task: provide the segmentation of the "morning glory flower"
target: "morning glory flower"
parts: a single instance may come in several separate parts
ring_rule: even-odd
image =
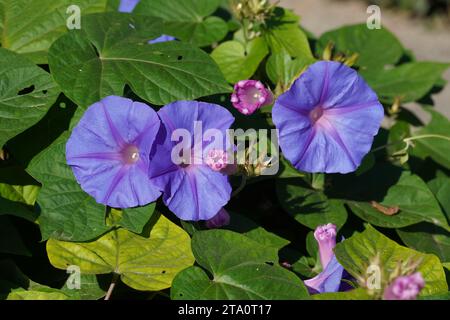
[[[141,0],[121,0],[120,3],[119,8],[119,12],[129,13],[133,11],[136,6],[139,2]]]
[[[321,61],[313,64],[294,82],[290,89],[279,97],[275,103],[272,114],[274,124],[279,130],[279,142],[284,155],[298,170],[308,172],[346,173],[355,171],[360,164],[363,158],[370,150],[374,136],[378,133],[384,114],[383,108],[378,99],[376,94],[356,71],[340,63],[331,61]]]
[[[231,101],[234,107],[241,113],[245,115],[250,115],[263,106],[271,104],[273,102],[273,98],[272,94],[260,81],[252,80],[242,80],[237,83],[234,87],[234,92],[231,97]]]
[[[152,40],[148,41],[149,44],[162,43],[162,42],[175,41],[176,39],[175,37],[168,35],[164,35],[164,34]]]
[[[337,260],[334,254],[333,250],[336,244],[336,226],[332,224],[328,224],[326,225],[317,227],[314,233],[314,236],[319,245],[319,254],[323,270],[322,272],[315,277],[304,281],[305,285],[307,286],[311,294],[330,292],[338,292],[342,285],[341,281],[344,273],[344,269]]]
[[[223,208],[219,210],[219,211],[214,217],[206,221],[206,227],[210,229],[216,228],[220,228],[229,224],[230,222],[230,216],[228,212]]]
[[[398,277],[385,289],[383,298],[386,300],[415,300],[425,285],[425,283],[420,272],[417,272],[411,275]]]
[[[218,168],[225,169],[220,157],[214,157],[220,152],[217,150],[229,150],[225,142],[227,135],[226,131],[235,120],[229,111],[218,105],[208,103],[192,101],[179,101],[167,105],[159,110],[158,114],[163,125],[155,150],[151,159],[149,174],[154,184],[158,186],[163,192],[163,200],[170,210],[183,220],[191,221],[208,220],[214,217],[225,204],[229,201],[231,193],[231,187],[226,174]],[[186,151],[181,155],[182,161],[174,161],[172,153],[175,147],[180,143],[180,139],[173,141],[173,134],[188,133]],[[212,130],[221,134],[220,141],[203,139],[204,134]],[[199,137],[199,130],[205,133]],[[200,150],[200,154],[196,154],[196,150]],[[216,161],[220,163],[217,167]]]
[[[155,111],[145,104],[116,96],[109,96],[90,106],[85,112],[66,143],[66,159],[82,189],[95,198],[98,203],[117,208],[125,208],[142,206],[154,201],[160,196],[161,192],[153,185],[148,177],[149,157],[155,139],[160,127],[160,121]]]
[[[319,254],[322,266],[325,268],[332,259],[334,255],[333,249],[336,245],[336,237],[337,231],[335,225],[330,223],[330,224],[325,225],[317,227],[314,233],[314,236],[319,246]]]

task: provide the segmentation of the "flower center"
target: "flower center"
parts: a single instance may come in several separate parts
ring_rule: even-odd
[[[208,166],[215,171],[219,171],[223,169],[227,166],[227,162],[228,158],[227,153],[222,150],[216,149],[210,149],[208,153],[205,161]]]
[[[136,163],[139,159],[139,150],[136,146],[132,145],[129,145],[123,149],[122,154],[123,161],[128,164],[132,164]]]
[[[246,94],[245,93],[245,98],[246,102],[253,105],[254,104],[259,104],[264,103],[265,99],[262,93],[259,89],[255,87],[250,87],[252,88],[248,88]]]
[[[309,114],[310,118],[313,123],[313,124],[317,122],[322,116],[324,112],[322,107],[320,106],[316,106]]]

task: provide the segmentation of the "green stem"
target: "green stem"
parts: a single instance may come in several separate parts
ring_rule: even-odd
[[[118,279],[119,278],[119,274],[117,273],[113,273],[113,277],[109,288],[104,299],[105,300],[110,300],[110,298],[115,287]]]
[[[247,52],[247,49],[249,41],[248,29],[249,23],[248,19],[243,19],[242,23],[243,27],[243,33],[245,44],[245,49]]]
[[[371,153],[373,153],[384,149],[388,147],[402,143],[405,143],[411,141],[423,139],[432,138],[443,139],[449,141],[450,141],[450,137],[440,135],[432,134],[424,134],[426,135],[411,136],[413,137],[406,138],[402,140],[396,141],[376,148],[371,151]]]

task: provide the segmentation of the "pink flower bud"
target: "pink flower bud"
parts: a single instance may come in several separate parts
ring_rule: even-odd
[[[398,277],[385,289],[383,298],[386,300],[415,300],[420,292],[424,287],[425,283],[420,272],[417,272],[413,274],[408,276],[402,276]]]
[[[237,83],[234,88],[234,92],[231,97],[231,101],[234,107],[241,113],[245,115],[249,115],[253,114],[256,110],[263,106],[273,104],[273,96],[270,90],[267,89],[260,81],[252,80],[242,80]]]
[[[220,228],[229,224],[230,222],[230,217],[227,211],[223,208],[219,210],[219,211],[214,217],[206,221],[206,227],[210,229],[216,228]]]
[[[314,236],[317,241],[319,245],[319,252],[321,263],[324,270],[334,255],[333,249],[336,245],[336,235],[337,233],[335,224],[328,224],[321,226],[317,227],[314,233]]]

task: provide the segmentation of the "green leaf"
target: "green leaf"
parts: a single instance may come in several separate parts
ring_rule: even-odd
[[[318,39],[317,48],[318,55],[321,55],[325,48],[330,42],[334,44],[336,51],[344,54],[348,56],[357,53],[359,56],[356,65],[364,69],[381,69],[386,65],[395,65],[403,55],[403,49],[401,44],[395,36],[385,28],[372,30],[368,29],[366,24],[358,24],[356,25],[346,26],[325,33]]]
[[[53,238],[70,241],[85,241],[90,240],[106,232],[110,228],[105,225],[105,207],[97,203],[93,198],[83,191],[75,179],[71,169],[66,163],[65,154],[65,145],[69,136],[68,131],[62,135],[51,145],[34,158],[30,164],[27,170],[35,179],[42,183],[42,188],[39,193],[37,201],[41,209],[41,213],[39,217],[39,223],[43,239]]]
[[[347,212],[342,201],[335,199],[328,199],[326,195],[322,192],[308,187],[302,179],[278,179],[276,185],[277,195],[282,207],[300,223],[314,230],[317,226],[329,223],[333,223],[339,228],[343,226],[347,219]]]
[[[447,232],[441,228],[426,223],[422,223],[412,226],[396,230],[402,240],[407,246],[423,252],[434,254],[440,258],[442,262],[450,261],[450,232]]]
[[[363,77],[377,94],[382,102],[387,103],[393,103],[396,98],[400,99],[402,103],[410,102],[418,100],[427,94],[441,77],[443,73],[450,65],[445,63],[425,62],[413,62],[406,63],[394,68],[385,70],[381,69],[370,70],[362,73]]]
[[[41,288],[33,290],[29,290],[21,289],[14,290],[8,295],[7,300],[69,300],[69,297],[65,294],[56,289],[51,288],[47,287],[48,288]]]
[[[52,43],[67,30],[66,24],[72,12],[67,13],[68,6],[77,5],[80,9],[83,18],[85,14],[105,11],[107,7],[107,0],[16,0],[12,1],[8,0],[0,0],[0,42],[3,48],[6,48],[29,57],[36,63],[43,64],[47,63],[47,51]]]
[[[410,129],[410,125],[407,121],[398,120],[390,129],[387,144],[388,144],[387,151],[390,158],[393,163],[400,166],[406,163],[409,159],[409,152],[410,144],[406,142],[401,141],[411,136]]]
[[[138,234],[142,233],[143,229],[155,212],[156,202],[154,202],[142,207],[137,207],[133,208],[123,209],[122,210],[121,220],[116,225],[121,226],[133,232]]]
[[[198,267],[191,267],[181,272],[175,277],[171,291],[171,298],[184,300],[211,299],[225,299],[229,300],[240,299],[300,299],[308,298],[308,293],[301,280],[292,273],[278,265],[278,257],[276,249],[265,247],[243,235],[225,230],[196,231],[192,240],[192,249],[197,262],[201,267],[205,268],[208,272]]]
[[[303,31],[299,28],[299,17],[290,10],[277,7],[275,11],[275,15],[267,23],[267,27],[264,33],[265,38],[268,44],[271,49],[272,53],[279,53],[285,51],[292,57],[298,57],[303,59],[313,58],[307,37]]]
[[[147,40],[160,35],[161,31],[160,21],[155,18],[114,13],[84,16],[81,30],[72,31],[58,39],[51,47],[49,53],[49,65],[55,80],[62,88],[64,93],[80,106],[85,107],[109,95],[122,95],[126,84],[140,97],[154,104],[162,105],[178,100],[189,100],[208,95],[230,91],[219,69],[212,59],[203,51],[188,44],[174,41],[149,45]]]
[[[289,54],[285,50],[280,52],[272,54],[267,61],[266,67],[266,71],[269,78],[274,84],[280,84],[284,88],[288,88],[293,81],[294,81],[307,66],[315,61],[313,58],[291,58]]]
[[[220,0],[186,0],[182,1],[176,0],[154,0],[150,1],[141,1],[133,11],[133,13],[146,15],[161,18],[164,22],[163,33],[169,35],[173,36],[183,41],[189,42],[201,47],[209,45],[222,40],[226,35],[228,31],[228,26],[226,22],[220,18],[215,16],[209,16],[216,11],[220,4]]]
[[[232,83],[251,78],[264,58],[268,53],[268,47],[263,38],[255,38],[254,40],[250,41],[246,47],[240,42],[234,40],[225,42],[221,44],[211,53],[211,57],[215,60],[228,82]]]
[[[372,296],[368,294],[366,290],[363,288],[358,288],[356,289],[344,292],[325,293],[313,295],[313,299],[316,300],[372,300],[373,298]]]
[[[290,162],[281,155],[279,159],[280,163],[280,168],[277,174],[277,178],[298,178],[303,177],[306,175],[304,173],[300,172],[295,168],[294,168]]]
[[[420,224],[408,228],[396,230],[404,243],[405,242],[408,246],[422,250],[427,252],[436,254],[442,261],[450,261],[450,233],[436,227],[426,224]],[[450,200],[448,196],[450,193],[450,178],[438,171],[437,178],[428,182],[428,186],[438,200],[450,221]],[[450,270],[450,263],[443,263],[444,267]]]
[[[383,198],[378,204],[386,208],[399,208],[398,213],[391,215],[387,215],[375,206],[368,202],[348,201],[347,202],[353,212],[362,219],[377,226],[391,228],[399,228],[425,221],[432,223],[449,231],[450,227],[438,203],[426,184],[419,176],[415,175],[408,171],[403,171],[395,184],[390,186]],[[382,174],[389,174],[388,171]]]
[[[412,150],[412,154],[421,158],[431,157],[435,161],[446,168],[450,170],[450,159],[448,155],[450,154],[450,141],[440,138],[432,137],[430,138],[426,138],[414,140],[415,146]],[[450,122],[445,116],[429,107],[425,109],[431,114],[432,118],[430,123],[417,132],[416,132],[414,136],[430,135],[440,135],[450,139]]]
[[[335,253],[338,260],[345,269],[348,272],[357,279],[366,278],[366,268],[375,261],[378,255],[380,265],[384,272],[382,282],[387,281],[387,276],[396,269],[399,263],[405,262],[409,260],[419,263],[417,269],[422,275],[425,281],[425,286],[421,292],[421,296],[443,293],[448,291],[444,270],[439,260],[436,256],[429,254],[425,254],[399,245],[385,236],[368,224],[365,231],[361,233],[356,233],[351,237],[336,245],[335,249]]]
[[[38,213],[32,208],[21,203],[20,203],[5,199],[4,198],[0,196],[0,216],[3,215],[11,215],[23,218],[31,222],[35,222],[38,216]]]
[[[45,114],[58,96],[59,90],[49,74],[23,57],[6,49],[0,48],[0,76],[2,80],[2,84],[0,88],[0,148],[11,138],[22,132],[40,120]]]
[[[232,212],[230,212],[230,225],[227,226],[227,229],[240,233],[257,242],[261,245],[278,250],[284,247],[291,242],[275,234],[268,231],[251,220],[242,215]]]
[[[100,288],[96,275],[84,274],[80,274],[80,285],[79,289],[77,288],[70,289],[67,282],[61,290],[61,292],[68,296],[71,300],[97,300],[105,296],[105,291]]]
[[[31,222],[35,222],[38,215],[32,206],[34,206],[40,187],[35,185],[12,185],[8,184],[0,183],[0,215],[4,215],[4,214],[17,216],[25,219]]]
[[[446,292],[446,293],[421,297],[419,297],[419,300],[450,300],[450,292]]]
[[[428,186],[433,193],[440,204],[448,219],[450,221],[450,179],[449,177],[443,175],[436,178],[428,182]]]
[[[94,241],[80,243],[66,242],[50,239],[47,243],[47,254],[52,265],[63,270],[69,265],[78,265],[83,274],[96,274],[115,273],[120,275],[123,282],[134,289],[148,291],[158,291],[170,287],[173,279],[178,272],[192,265],[194,261],[190,247],[190,238],[186,232],[161,215],[153,224],[149,224],[145,236],[140,236],[121,228],[113,230]]]
[[[27,205],[34,205],[39,191],[40,187],[35,185],[12,185],[0,183],[0,196],[6,199],[17,202],[23,203]]]

